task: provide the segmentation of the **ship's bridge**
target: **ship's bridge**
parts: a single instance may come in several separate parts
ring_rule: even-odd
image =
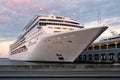
[[[51,15],[38,15],[40,19],[48,19],[49,21],[49,19],[62,20],[74,22],[77,24],[79,24],[77,21],[71,18],[59,16]]]
[[[58,16],[50,15],[37,15],[36,17],[29,22],[23,30],[25,32],[22,34],[25,34],[29,32],[31,30],[36,26],[38,25],[39,26],[46,26],[48,25],[61,26],[71,27],[84,28],[83,26],[79,26],[81,25],[75,20],[71,18]]]

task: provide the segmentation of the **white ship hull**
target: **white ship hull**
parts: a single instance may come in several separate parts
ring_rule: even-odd
[[[26,45],[28,49],[26,52],[24,52],[12,55],[9,56],[9,59],[14,60],[32,61],[44,61],[61,62],[73,62],[87,46],[93,42],[103,31],[107,29],[107,27],[99,27],[97,28],[83,29],[70,31],[57,33],[53,34],[49,34],[42,36],[40,35],[37,40],[34,40],[34,44],[30,46],[29,43],[26,43],[22,45]]]

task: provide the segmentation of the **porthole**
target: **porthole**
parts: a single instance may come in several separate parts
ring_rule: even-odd
[[[70,40],[67,41],[70,43],[72,43],[72,41]]]

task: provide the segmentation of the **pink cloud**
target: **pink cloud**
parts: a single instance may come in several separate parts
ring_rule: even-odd
[[[6,4],[2,5],[12,11],[16,12],[18,14],[16,15],[29,14],[27,13],[31,14],[35,12],[36,13],[38,13],[41,7],[43,11],[43,12],[48,11],[49,11],[51,7],[51,9],[57,8],[63,4],[63,1],[62,3],[56,0],[57,1],[47,0],[6,0],[4,3]]]
[[[0,58],[3,57],[7,57],[9,54],[8,55],[9,49],[10,44],[14,42],[15,41],[6,41],[4,42],[0,42],[0,56],[1,54]]]
[[[31,3],[31,0],[10,0],[10,2],[18,4],[25,3]]]
[[[5,6],[13,11],[17,12],[18,14],[21,13],[26,12],[24,13],[29,13],[29,12],[34,10],[38,8],[39,5],[37,4],[35,0],[8,0],[7,2],[6,0],[7,6]]]

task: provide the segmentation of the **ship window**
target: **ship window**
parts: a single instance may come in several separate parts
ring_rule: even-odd
[[[94,60],[99,60],[99,54],[95,54],[94,56]]]
[[[47,27],[50,28],[54,28],[52,27]]]
[[[94,49],[95,50],[99,50],[99,46],[95,46]]]
[[[48,21],[45,19],[40,19],[40,21]]]
[[[36,27],[40,30],[42,27]]]
[[[64,27],[63,29],[66,30],[68,29]]]
[[[42,23],[42,26],[46,26],[46,23]]]
[[[56,17],[56,19],[62,19],[62,17]]]
[[[73,28],[69,28],[69,30],[75,30]]]
[[[60,31],[54,31],[55,33],[58,32],[62,32]]]
[[[39,23],[39,26],[42,26],[42,23]]]
[[[107,49],[107,45],[103,45],[102,44],[101,49]]]
[[[118,43],[117,46],[117,48],[120,48],[120,43]]]
[[[109,44],[108,46],[108,50],[109,49],[115,48],[115,44]]]
[[[114,60],[114,53],[109,53],[109,60]]]
[[[69,43],[72,43],[72,40],[68,40]]]
[[[41,23],[40,21],[39,25],[42,26],[46,26],[47,23]]]
[[[54,29],[60,29],[60,27],[54,27]]]
[[[59,22],[63,22],[63,20],[58,20],[48,19],[48,21]]]
[[[93,50],[93,47],[91,46],[87,48],[89,49],[87,50]]]

